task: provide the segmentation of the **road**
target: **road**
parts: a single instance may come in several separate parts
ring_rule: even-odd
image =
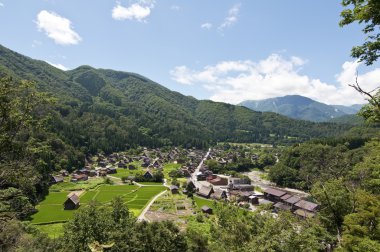
[[[142,221],[144,220],[148,222],[150,221],[145,217],[146,212],[148,211],[151,206],[155,201],[156,200],[166,192],[166,190],[162,192],[155,196],[143,210],[139,216],[138,215],[137,221]]]
[[[201,186],[201,185],[197,180],[197,174],[200,170],[200,169],[202,166],[204,162],[205,161],[206,161],[210,153],[211,149],[210,147],[209,149],[205,156],[201,161],[200,163],[192,174],[191,176],[191,180],[195,186],[196,188],[200,188]]]
[[[243,173],[243,174],[248,176],[251,180],[252,181],[252,185],[257,186],[264,190],[270,187],[289,192],[293,194],[297,195],[301,197],[308,197],[309,195],[308,193],[303,191],[291,188],[281,188],[276,186],[276,184],[268,180],[263,179],[261,176],[264,173],[260,171],[250,171],[252,172],[247,172]]]

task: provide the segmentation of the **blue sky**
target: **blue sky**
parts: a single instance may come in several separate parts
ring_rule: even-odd
[[[84,65],[139,73],[173,90],[202,99],[211,99],[235,104],[246,99],[260,99],[291,94],[304,95],[329,104],[345,104],[362,103],[364,99],[347,85],[355,80],[356,71],[359,71],[359,80],[364,88],[371,90],[377,86],[377,81],[380,77],[380,70],[377,65],[369,67],[359,64],[349,56],[351,47],[362,43],[365,38],[357,24],[342,28],[338,25],[341,8],[340,1],[323,0],[317,1],[293,0],[275,0],[218,1],[194,0],[190,1],[150,0],[91,1],[79,0],[0,0],[0,43],[6,47],[33,58],[43,60],[65,69],[72,69]]]

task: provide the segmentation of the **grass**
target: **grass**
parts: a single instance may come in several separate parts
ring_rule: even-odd
[[[167,163],[169,164],[165,164],[163,168],[163,173],[165,178],[168,179],[172,179],[169,177],[169,173],[174,170],[178,170],[181,166],[181,164],[171,163]]]
[[[144,172],[140,169],[141,170],[135,169],[137,170],[131,170],[122,168],[118,168],[117,171],[118,172],[114,174],[110,174],[110,176],[116,177],[119,178],[131,176],[135,176],[137,174],[141,174]]]
[[[215,201],[199,197],[194,195],[193,197],[195,202],[199,209],[200,208],[203,206],[207,206],[211,208],[213,208],[214,202]]]
[[[86,189],[92,189],[99,185],[103,184],[105,179],[101,178],[90,178],[90,179],[86,181],[72,182],[69,181],[70,177],[66,177],[64,182],[55,184],[50,187],[50,191],[52,192],[63,191],[70,191]]]
[[[162,186],[162,183],[158,182],[138,182],[139,184],[151,186]]]
[[[62,235],[63,233],[63,224],[65,223],[55,223],[53,224],[48,224],[34,225],[38,230],[47,234],[51,238],[56,238]]]
[[[98,201],[102,204],[109,203],[115,196],[121,196],[125,201],[128,207],[134,214],[138,214],[153,197],[162,191],[166,190],[166,187],[161,185],[153,186],[146,186],[140,187],[133,185],[103,185],[95,189],[84,192],[80,197],[80,203],[82,207],[92,200]],[[38,212],[32,216],[32,224],[38,224],[62,221],[66,221],[70,219],[77,210],[63,210],[63,204],[67,197],[68,192],[51,192],[37,207]]]

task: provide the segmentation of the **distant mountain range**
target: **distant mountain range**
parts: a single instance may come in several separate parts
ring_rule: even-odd
[[[256,111],[267,112],[273,112],[290,117],[292,118],[317,122],[326,122],[339,117],[356,114],[360,110],[363,105],[357,104],[351,106],[337,105],[328,105],[303,96],[297,95],[289,95],[285,96],[260,100],[249,100],[241,102],[239,105],[249,108]]]

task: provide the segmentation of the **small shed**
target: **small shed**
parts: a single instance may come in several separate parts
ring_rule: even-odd
[[[172,194],[178,194],[179,190],[178,186],[174,185],[171,185],[170,188],[170,192],[171,190]]]
[[[201,210],[203,213],[212,214],[213,212],[212,208],[209,207],[204,205],[205,206],[202,206]]]
[[[68,197],[68,198],[64,203],[64,210],[73,210],[78,208],[80,204],[79,202],[79,198],[76,194],[72,194],[72,195]]]

